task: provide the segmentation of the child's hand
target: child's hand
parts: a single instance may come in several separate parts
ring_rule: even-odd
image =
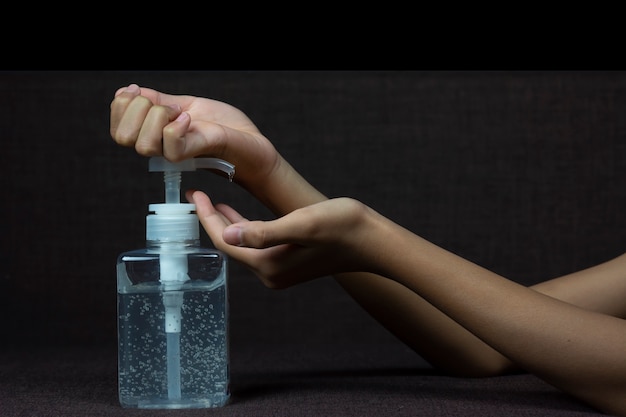
[[[216,247],[247,266],[256,273],[266,286],[272,288],[284,288],[319,277],[350,271],[363,271],[369,268],[372,258],[365,255],[368,246],[366,240],[371,231],[367,225],[373,211],[358,201],[347,198],[332,199],[296,210],[278,219],[271,221],[249,221],[231,207],[219,204],[214,206],[204,192],[194,191],[187,194],[188,200],[196,205],[198,216],[204,228]]]
[[[219,157],[237,166],[234,180],[250,190],[268,182],[272,174],[280,163],[280,157],[273,145],[262,135],[253,123],[244,113],[232,106],[222,102],[203,98],[169,95],[132,84],[117,91],[111,105],[110,133],[115,142],[123,146],[134,147],[139,154],[146,156],[163,156],[172,162],[200,156]]]

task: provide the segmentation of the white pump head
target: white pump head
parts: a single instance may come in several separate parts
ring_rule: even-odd
[[[180,194],[181,172],[186,171],[194,171],[199,168],[220,170],[228,175],[230,181],[235,174],[234,165],[222,160],[214,158],[194,158],[175,163],[167,161],[164,157],[154,157],[149,159],[149,172],[163,172],[165,187],[165,204],[153,204],[149,205],[149,211],[155,213],[147,215],[146,226],[146,239],[152,241],[159,241],[163,242],[170,241],[194,240],[199,238],[198,218],[194,213],[196,205],[180,203]]]
[[[150,213],[146,219],[146,240],[169,243],[161,248],[160,263],[160,281],[165,284],[173,284],[177,282],[185,282],[188,278],[187,257],[183,249],[186,241],[199,239],[199,222],[195,210],[195,204],[180,204],[180,184],[182,171],[193,171],[199,168],[216,169],[225,172],[231,181],[234,175],[234,165],[222,160],[213,158],[199,158],[186,160],[178,163],[172,163],[161,157],[154,157],[149,160],[149,171],[153,172],[160,171],[164,173],[165,189],[165,203],[148,205]]]
[[[152,157],[149,161],[149,172],[164,172],[165,192],[166,204],[175,204],[180,203],[180,192],[181,172],[186,171],[194,171],[198,169],[210,169],[219,170],[227,174],[231,182],[235,172],[234,165],[226,161],[215,158],[193,158],[174,163],[167,160],[163,157]]]

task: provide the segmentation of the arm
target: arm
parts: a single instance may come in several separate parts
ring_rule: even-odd
[[[452,374],[463,376],[489,376],[516,371],[521,368],[468,331],[423,298],[405,286],[373,274],[357,272],[336,275],[336,279],[353,298],[367,311],[384,326],[433,365]],[[588,310],[626,319],[626,253],[616,258],[596,266],[534,285],[530,288],[538,292]]]
[[[244,188],[277,214],[285,214],[301,206],[309,205],[327,198],[304,180],[276,150],[269,140],[262,135],[250,119],[238,109],[223,102],[191,96],[170,95],[132,84],[117,91],[111,104],[110,119],[110,135],[117,144],[134,148],[140,154],[146,156],[163,156],[172,161],[179,161],[193,157],[206,156],[224,159],[236,166],[236,173],[233,180]]]
[[[335,272],[365,271],[386,277],[417,295],[448,317],[468,332],[523,369],[532,372],[555,386],[606,412],[626,415],[626,321],[611,315],[583,308],[513,282],[451,253],[419,237],[359,203],[348,199],[330,200],[297,210],[277,220],[269,222],[248,222],[227,206],[213,207],[206,196],[198,192],[189,197],[197,204],[201,221],[218,247],[252,268],[268,287],[281,288]],[[625,259],[620,258],[586,272],[566,277],[541,286],[546,292],[575,281],[585,282],[580,287],[594,288],[587,278],[599,272],[598,280],[613,284]],[[592,296],[590,306],[611,310],[614,302],[602,303],[599,296]],[[623,284],[616,288],[594,291],[598,294],[621,291],[621,300],[626,295]],[[562,291],[566,298],[581,298],[581,291]]]
[[[533,373],[559,388],[576,396],[605,411],[626,415],[626,362],[624,354],[626,347],[626,322],[618,318],[579,307],[514,283],[431,244],[379,216],[374,216],[381,242],[389,242],[392,235],[395,249],[387,248],[388,261],[377,267],[376,272],[389,277],[413,290],[466,329],[524,369]],[[621,292],[622,301],[626,295],[623,284],[611,290]],[[565,280],[551,286],[564,285]],[[572,298],[580,298],[580,291]],[[604,307],[598,301],[597,307]]]
[[[204,155],[222,158],[236,165],[236,174],[234,180],[278,215],[284,215],[296,209],[326,200],[324,196],[299,175],[241,111],[227,104],[207,99],[190,96],[174,96],[132,84],[117,91],[111,105],[110,135],[120,145],[135,148],[139,154],[147,156],[163,155],[173,161]],[[352,272],[335,275],[338,282],[359,304],[383,325],[434,365],[453,373],[467,375],[483,375],[497,373],[511,368],[510,362],[413,292],[401,285],[373,274]]]
[[[271,144],[242,112],[224,103],[190,96],[174,96],[132,85],[118,90],[111,104],[111,135],[118,144],[135,148],[137,152],[145,156],[162,155],[174,161],[202,155],[223,158],[235,164],[237,171],[235,180],[278,215],[290,213],[303,214],[299,209],[327,199],[301,177],[278,153]],[[341,285],[371,314],[401,339],[434,364],[446,367],[449,371],[467,375],[487,375],[515,368],[510,360],[488,344],[489,339],[466,323],[457,324],[428,292],[422,294],[414,284],[398,277],[394,280],[386,279],[375,272],[361,272],[362,268],[335,268],[330,263],[326,269],[310,269],[321,274],[334,274]],[[604,294],[612,290],[606,288],[598,292],[594,302],[587,296],[589,287],[602,288],[598,279],[588,279],[602,273],[613,277],[602,281],[611,284],[619,281],[619,268],[608,266],[538,285],[536,290],[587,308],[609,314],[618,309],[619,294],[611,293],[612,307],[606,307]],[[264,258],[248,259],[249,254],[224,242],[220,232],[229,222],[245,220],[228,208],[221,207],[230,217],[215,210],[206,196],[199,193],[188,197],[197,203],[199,216],[213,241],[219,247],[250,266],[261,277],[275,277],[275,271],[290,265],[280,262],[276,266]],[[266,252],[278,259],[289,256],[296,247],[288,244]],[[292,284],[273,279],[264,281],[269,287]],[[519,365],[525,366],[524,362],[511,357]]]
[[[624,254],[601,264],[557,278],[540,283],[530,287],[537,291],[589,310],[625,319],[626,315],[626,254]]]

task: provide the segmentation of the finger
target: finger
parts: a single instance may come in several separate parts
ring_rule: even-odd
[[[118,144],[128,146],[134,146],[134,139],[132,136],[132,132],[128,132],[124,129],[120,131],[120,126],[123,122],[123,119],[130,104],[141,92],[140,88],[135,84],[132,84],[124,88],[119,89],[116,93],[114,99],[111,103],[110,110],[110,135]]]
[[[146,97],[153,103],[157,105],[168,105],[177,103],[184,107],[189,101],[193,100],[193,96],[179,96],[163,93],[156,90],[144,87],[140,87],[136,84],[133,83],[126,87],[122,87],[117,90],[114,96],[114,100],[126,93],[132,92],[134,96],[139,95]]]
[[[196,211],[201,224],[216,248],[223,251],[234,258],[251,267],[256,264],[258,254],[252,253],[253,249],[236,247],[227,243],[223,240],[223,232],[225,228],[231,224],[223,214],[216,210],[208,196],[204,193],[200,191],[193,191],[188,193],[191,202],[196,205]]]
[[[173,162],[181,161],[190,158],[194,157],[199,155],[189,146],[188,134],[191,122],[191,116],[186,112],[181,112],[172,122],[163,127],[162,136],[163,155],[169,160]]]
[[[220,203],[215,205],[211,204],[210,210],[214,210],[223,216],[224,220],[229,224],[237,222],[247,221],[247,219],[240,214],[233,208],[225,204]],[[188,202],[194,204],[194,194],[199,191],[194,189],[190,189],[185,192],[185,196]],[[196,195],[196,200],[203,206],[206,202],[203,195],[201,195],[205,193],[199,192],[201,193]],[[210,198],[206,197],[210,203]]]
[[[186,131],[179,128],[173,123],[164,130],[163,142],[164,156],[169,160],[175,161],[200,156],[207,156],[219,158],[229,161],[240,161],[248,155],[258,155],[264,152],[264,148],[253,149],[259,145],[254,133],[239,130],[218,123],[192,119],[194,114],[190,111],[191,121]],[[254,159],[248,163],[242,163],[241,166],[255,164]]]
[[[152,105],[148,110],[146,114],[137,137],[135,145],[136,151],[140,154],[146,156],[154,156],[163,155],[163,138],[165,128],[173,121],[177,120],[179,117],[183,119],[188,119],[187,113],[181,113],[181,108],[177,105],[170,105],[166,106],[156,105]],[[183,122],[181,129],[185,130],[189,123]],[[139,115],[136,116],[135,122],[138,122]]]
[[[182,105],[186,106],[190,99],[185,96],[175,96],[157,92],[159,91],[146,88],[141,88],[135,84],[130,84],[129,86],[118,89],[111,104],[110,121],[110,135],[118,144],[131,147],[135,145],[147,114],[154,105],[167,106],[174,110],[168,119],[173,120],[181,111]]]
[[[200,191],[191,190],[186,193],[186,196],[190,202],[196,206],[196,212],[200,222],[214,244],[219,247],[222,240],[222,234],[225,227],[231,223],[220,213],[216,210],[208,196],[204,193]]]
[[[233,208],[225,204],[218,204],[214,207],[221,213],[232,223],[235,223],[247,221],[249,220],[240,214]]]
[[[226,132],[227,129],[216,123],[193,121],[188,113],[181,113],[178,118],[163,129],[163,153],[166,158],[171,161],[178,161],[202,155],[223,158],[223,150],[228,142],[228,138]]]
[[[231,245],[240,246],[259,249],[271,247],[283,244],[296,244],[301,245],[307,243],[310,239],[310,233],[307,226],[303,226],[307,223],[302,217],[298,210],[297,210],[278,219],[271,221],[249,221],[236,223],[226,227],[223,233],[223,238],[225,242]]]
[[[218,249],[224,250],[228,253],[234,255],[239,259],[247,259],[244,254],[245,249],[241,250],[235,249],[224,242],[222,237],[224,229],[228,226],[232,224],[226,216],[216,209],[207,195],[201,191],[189,190],[186,195],[189,201],[196,206],[196,212],[203,227],[211,240]]]
[[[218,211],[207,195],[199,191],[192,191],[187,194],[192,202],[196,205],[197,212],[201,222],[216,248],[242,263],[255,272],[266,286],[270,288],[284,288],[324,274],[318,270],[319,265],[302,272],[299,270],[310,261],[311,255],[309,248],[304,248],[293,245],[279,245],[264,249],[241,247],[227,244],[222,238],[222,234],[229,224],[227,218]]]

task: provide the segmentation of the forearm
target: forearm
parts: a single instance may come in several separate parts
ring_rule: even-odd
[[[589,310],[622,318],[626,318],[626,281],[625,277],[626,265],[626,253],[615,258],[594,266],[559,277],[542,282],[531,287],[535,290],[561,300]]]
[[[435,366],[453,374],[477,376],[498,374],[514,368],[510,361],[438,310],[408,288],[386,278],[369,273],[356,272],[335,275],[335,279],[354,300],[378,322],[425,359]],[[309,183],[285,160],[279,157],[279,163],[268,178],[272,179],[252,187],[248,190],[277,215],[284,215],[296,209],[328,199]]]
[[[621,319],[589,311],[561,301],[515,283],[440,248],[413,234],[379,215],[374,214],[365,228],[369,229],[370,240],[360,246],[367,251],[369,247],[375,252],[364,254],[364,258],[379,260],[370,267],[374,272],[390,278],[413,291],[473,334],[520,366],[562,389],[576,395],[605,410],[626,412],[626,363],[623,359],[623,352],[626,345],[626,323]]]
[[[275,167],[265,180],[260,183],[253,186],[248,186],[244,185],[248,190],[254,196],[274,213],[280,216],[287,214],[296,209],[314,204],[328,199],[324,195],[307,181],[283,158],[279,156]]]
[[[452,374],[468,376],[482,376],[498,374],[517,369],[510,361],[408,288],[384,277],[369,273],[355,272],[335,275],[335,279],[354,300],[376,320],[399,339],[436,367]],[[297,173],[286,160],[282,159],[270,176],[271,180],[249,190],[276,214],[283,215],[299,208],[328,199]]]
[[[356,272],[335,275],[335,279],[354,300],[376,320],[393,334],[433,365],[453,374],[473,376],[492,375],[515,369],[511,362],[423,299],[410,289],[386,278],[370,273]],[[264,182],[263,188],[251,189],[252,193],[276,214],[283,215],[296,209],[328,199],[310,184],[283,158],[270,177],[274,180]]]
[[[435,367],[453,375],[471,377],[492,376],[517,370],[512,362],[454,321],[410,289],[394,281],[371,273],[356,272],[335,275],[335,279],[358,304],[383,326],[400,340]]]
[[[335,275],[336,280],[366,311],[393,334],[433,365],[452,374],[467,376],[491,376],[518,370],[519,367],[408,288],[394,281],[371,273],[356,272]],[[580,271],[537,284],[531,287],[534,290],[585,309],[623,318],[626,295],[626,280],[622,278],[626,269],[626,254],[605,263]]]

